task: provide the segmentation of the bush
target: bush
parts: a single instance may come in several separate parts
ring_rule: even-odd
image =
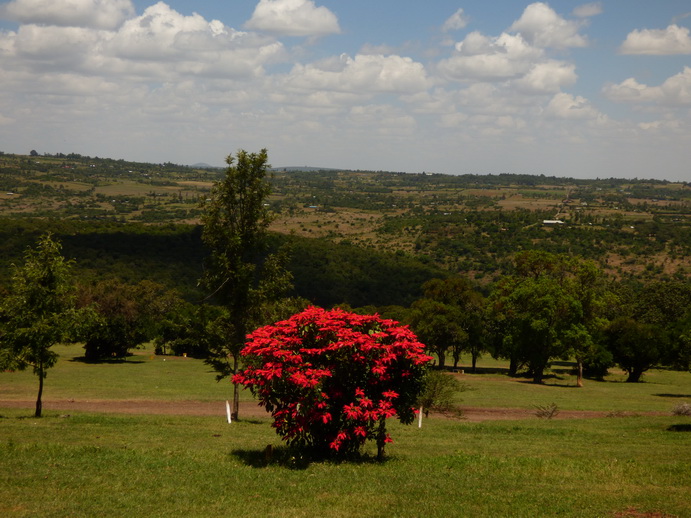
[[[679,404],[673,409],[672,414],[678,416],[691,416],[691,404],[687,403],[684,402]]]
[[[406,425],[414,420],[417,400],[422,389],[426,366],[432,359],[424,353],[424,347],[410,330],[394,321],[382,319],[378,316],[360,315],[339,309],[329,311],[315,307],[310,307],[287,320],[258,329],[250,335],[248,343],[241,353],[247,366],[233,377],[233,381],[249,387],[274,418],[273,427],[289,445],[319,456],[347,456],[357,454],[366,440],[376,440],[379,459],[383,456],[385,443],[391,442],[385,427],[386,419],[395,416]]]
[[[612,353],[602,346],[596,346],[584,360],[583,365],[583,372],[585,377],[602,381],[608,374],[608,369],[614,366]]]
[[[546,405],[542,406],[538,405],[535,406],[536,409],[535,414],[538,418],[548,419],[552,419],[552,418],[557,416],[559,412],[558,406],[554,403],[549,404],[551,405]]]
[[[460,392],[467,390],[467,386],[461,382],[452,375],[438,370],[429,370],[424,380],[424,386],[423,391],[419,399],[419,406],[422,407],[426,417],[428,416],[430,410],[448,414],[449,413],[458,413],[457,408],[454,402],[456,395]]]

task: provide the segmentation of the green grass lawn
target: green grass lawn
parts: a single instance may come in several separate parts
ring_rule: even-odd
[[[462,405],[528,408],[556,401],[560,408],[635,412],[664,411],[666,416],[613,417],[596,419],[489,421],[478,423],[434,417],[425,420],[422,428],[390,425],[394,443],[388,446],[386,462],[375,463],[376,447],[368,445],[362,462],[304,463],[287,455],[266,418],[226,424],[224,417],[133,416],[71,412],[68,418],[46,407],[42,420],[31,417],[32,409],[0,409],[0,516],[153,516],[330,517],[554,517],[611,517],[626,510],[661,513],[654,516],[691,517],[691,417],[673,417],[669,411],[678,403],[691,400],[691,374],[653,370],[642,384],[625,384],[616,373],[610,382],[587,381],[583,389],[572,388],[571,375],[559,372],[542,387],[492,373],[459,376],[473,389],[460,394]],[[184,399],[207,401],[227,398],[230,392],[227,382],[217,383],[208,367],[198,360],[138,355],[123,363],[89,364],[74,360],[82,353],[78,347],[60,347],[62,358],[47,377],[45,398]],[[0,399],[34,399],[37,381],[31,373],[0,373]],[[269,443],[276,447],[271,459],[263,453]],[[490,360],[481,364],[485,369],[501,368]]]
[[[66,419],[50,413],[42,419],[25,418],[27,412],[7,411],[0,420],[0,515],[6,516],[199,516],[290,517],[468,516],[519,517],[552,516],[585,517],[608,516],[629,508],[689,517],[691,506],[688,498],[691,481],[689,432],[669,431],[691,420],[671,417],[549,421],[543,420],[474,423],[430,418],[422,428],[391,426],[395,442],[388,447],[388,460],[380,464],[368,459],[355,463],[294,463],[279,448],[268,462],[264,454],[265,445],[280,443],[265,420],[227,424],[217,418],[91,415],[80,413]]]
[[[202,401],[228,400],[232,393],[232,387],[228,380],[217,382],[214,371],[202,361],[190,358],[158,356],[148,351],[138,351],[124,361],[97,363],[85,363],[82,359],[83,349],[77,345],[53,347],[60,357],[56,366],[49,370],[44,389],[44,399],[126,399],[167,400],[176,399]],[[29,371],[0,374],[0,399],[35,399],[38,388],[38,379]],[[251,394],[244,392],[244,398],[251,399]]]
[[[562,410],[587,410],[611,412],[669,412],[681,401],[691,401],[691,373],[657,369],[653,369],[644,374],[642,383],[625,383],[626,375],[616,368],[610,369],[611,374],[606,377],[605,381],[585,380],[582,388],[576,387],[576,377],[569,366],[555,364],[542,385],[535,385],[527,378],[510,380],[503,372],[508,372],[508,363],[487,358],[478,363],[480,374],[469,374],[470,370],[466,368],[465,373],[458,378],[470,389],[460,394],[461,405],[485,407],[531,408],[537,405],[555,404]]]

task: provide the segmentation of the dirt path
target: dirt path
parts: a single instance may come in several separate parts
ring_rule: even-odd
[[[225,418],[226,412],[225,401],[212,402],[199,401],[123,400],[98,400],[48,399],[43,402],[43,411],[58,411],[67,413],[74,411],[105,413],[168,415],[211,416],[217,415]],[[536,418],[534,409],[507,408],[492,408],[462,407],[462,419],[471,422],[477,422],[493,420],[511,420]],[[598,411],[583,411],[561,410],[554,419],[594,418],[607,417],[610,413]],[[240,407],[240,416],[253,418],[268,416],[265,410],[253,402],[243,402]],[[0,408],[20,408],[33,409],[36,401],[24,400],[0,400]],[[646,413],[646,415],[666,415],[658,411],[657,413]],[[628,412],[617,416],[636,415]]]

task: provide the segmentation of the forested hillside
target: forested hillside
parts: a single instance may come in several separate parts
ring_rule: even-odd
[[[449,353],[455,367],[463,354],[470,355],[472,366],[483,353],[510,359],[512,375],[523,369],[539,383],[551,359],[571,357],[577,360],[579,374],[602,377],[614,363],[629,373],[629,381],[638,381],[642,373],[657,363],[687,370],[691,364],[689,331],[691,296],[691,185],[645,180],[580,180],[524,175],[457,176],[387,172],[318,170],[304,171],[274,169],[270,180],[272,193],[258,204],[272,214],[267,254],[287,250],[285,267],[292,277],[292,291],[274,306],[266,304],[257,322],[282,318],[309,303],[326,307],[339,306],[390,317],[410,324],[442,366]],[[200,223],[203,203],[215,195],[210,189],[225,171],[164,164],[145,164],[72,155],[36,156],[0,155],[0,289],[10,293],[12,265],[22,263],[24,251],[48,231],[62,244],[62,253],[75,264],[79,306],[97,308],[101,325],[85,347],[95,358],[120,356],[139,343],[155,339],[158,351],[207,356],[217,342],[222,343],[227,332],[216,294],[199,287],[208,257]]]
[[[687,183],[612,179],[580,180],[528,175],[469,175],[407,174],[391,172],[317,170],[303,171],[277,169],[272,176],[273,193],[269,200],[276,217],[271,230],[291,237],[297,244],[295,266],[298,286],[324,304],[336,303],[342,295],[350,303],[360,303],[365,293],[381,302],[386,298],[373,279],[357,278],[373,264],[412,265],[427,273],[420,278],[445,272],[469,275],[484,284],[496,279],[500,272],[510,270],[514,253],[535,248],[557,253],[568,253],[595,260],[606,272],[618,278],[643,279],[688,278],[691,273],[691,186]],[[24,156],[0,154],[0,213],[7,238],[3,244],[3,266],[31,241],[13,236],[37,233],[47,224],[66,236],[66,250],[80,259],[81,267],[99,276],[109,272],[130,280],[152,275],[191,294],[203,261],[198,239],[199,202],[222,173],[219,169],[202,169],[170,164],[145,164],[71,154],[54,156]],[[343,294],[336,293],[350,275],[359,288],[350,285]],[[315,285],[331,286],[329,295],[316,295]],[[378,271],[390,278],[391,270],[379,267]],[[346,255],[348,266],[335,265]],[[317,270],[307,274],[307,264],[312,264]],[[309,261],[301,248],[310,249]],[[547,219],[561,223],[544,224]]]

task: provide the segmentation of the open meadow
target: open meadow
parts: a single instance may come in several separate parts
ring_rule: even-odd
[[[671,414],[676,405],[691,401],[691,374],[653,369],[640,384],[625,383],[616,371],[603,382],[589,381],[579,390],[566,365],[556,365],[543,386],[507,377],[502,363],[489,359],[479,362],[479,374],[456,374],[469,390],[459,393],[459,405],[466,410],[467,420],[432,414],[421,427],[390,425],[394,443],[388,446],[386,462],[375,462],[376,446],[369,445],[358,462],[307,462],[287,454],[265,416],[253,409],[239,422],[227,424],[224,403],[231,393],[228,381],[217,383],[209,367],[192,358],[162,357],[142,350],[123,362],[92,364],[79,360],[82,349],[74,346],[56,348],[62,357],[46,378],[43,419],[33,419],[32,407],[38,382],[30,372],[0,373],[0,516],[134,516],[355,517],[436,516],[549,517],[691,516],[691,418]],[[560,412],[554,419],[538,419],[535,408],[555,403]],[[81,411],[79,403],[99,403],[102,411]],[[244,408],[251,408],[251,395],[243,393]],[[487,416],[478,420],[478,408],[487,411]]]

